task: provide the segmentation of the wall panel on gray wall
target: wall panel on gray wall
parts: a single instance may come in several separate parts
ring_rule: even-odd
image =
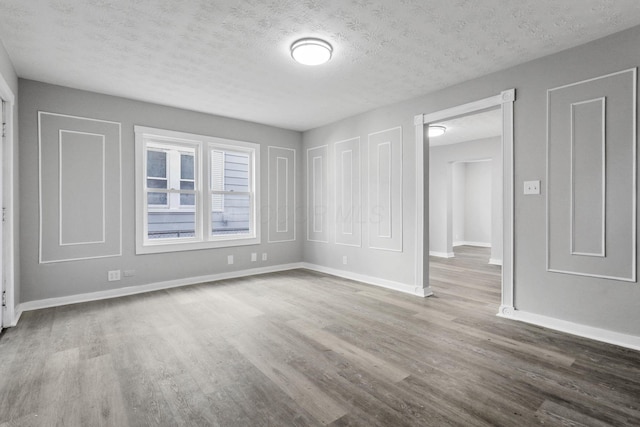
[[[121,127],[120,123],[43,112],[39,112],[40,240],[40,262],[44,263],[115,256],[121,255],[121,174],[120,161]]]
[[[606,97],[596,98],[571,104],[571,168],[572,198],[571,209],[570,250],[573,255],[605,256],[606,176],[606,139],[605,135],[606,125]]]
[[[636,280],[636,68],[548,90],[548,117],[547,246],[549,271],[630,281]]]
[[[369,248],[397,251],[402,251],[402,236],[403,230],[402,207],[402,127],[397,127],[368,135],[368,183],[369,187],[368,210],[366,216],[368,220],[369,240]]]
[[[360,138],[356,137],[348,140],[337,142],[335,146],[335,222],[335,243],[352,246],[361,247],[361,227],[362,219],[361,198],[360,151]]]
[[[296,175],[295,162],[296,154],[296,150],[288,148],[268,146],[268,165],[269,171],[268,194],[268,204],[265,209],[268,209],[268,238],[269,242],[283,242],[294,241],[296,237],[295,201]]]
[[[59,134],[59,188],[60,246],[79,244],[104,243],[106,219],[104,214],[105,202],[105,135],[71,131],[60,129]]]
[[[318,146],[307,150],[307,240],[328,243],[328,145]]]

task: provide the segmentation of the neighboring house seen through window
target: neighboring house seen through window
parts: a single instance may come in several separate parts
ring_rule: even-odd
[[[136,168],[138,197],[136,203],[138,232],[136,239],[137,253],[150,253],[242,245],[259,243],[256,180],[259,168],[259,145],[251,143],[136,126]]]

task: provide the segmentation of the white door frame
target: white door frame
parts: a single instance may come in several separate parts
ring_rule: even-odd
[[[6,135],[2,140],[1,153],[1,190],[2,196],[0,200],[4,209],[4,235],[2,239],[2,248],[0,248],[0,261],[2,265],[0,272],[0,287],[5,293],[5,306],[3,312],[2,327],[16,326],[17,320],[15,306],[14,277],[14,192],[13,184],[14,158],[13,148],[14,144],[13,114],[15,105],[15,96],[4,78],[0,73],[0,97],[5,103]],[[4,278],[4,284],[2,284],[2,274]]]
[[[498,315],[511,316],[515,310],[514,301],[513,262],[514,244],[513,236],[514,216],[514,166],[513,147],[514,131],[513,104],[515,100],[515,89],[504,90],[498,95],[428,114],[422,114],[414,116],[416,153],[416,264],[415,278],[416,288],[423,288],[425,296],[432,294],[429,284],[429,261],[425,262],[425,254],[429,254],[429,204],[428,200],[429,178],[429,159],[428,138],[424,128],[429,124],[480,111],[500,105],[503,117],[502,124],[503,187],[503,255],[502,278],[502,298]]]

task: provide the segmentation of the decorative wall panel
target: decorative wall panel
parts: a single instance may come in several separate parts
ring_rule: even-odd
[[[268,172],[269,176],[268,187],[268,236],[269,242],[281,242],[294,241],[296,237],[295,200],[296,176],[296,170],[295,165],[296,151],[293,149],[270,146],[268,149]]]
[[[360,137],[338,142],[335,145],[335,240],[337,244],[361,247],[361,225],[362,221],[360,169]]]
[[[44,263],[115,256],[121,255],[121,171],[120,160],[121,128],[120,123],[43,112],[39,112],[40,242],[40,262]]]
[[[328,146],[324,145],[307,150],[307,239],[310,241],[323,242],[328,242]]]
[[[106,227],[105,208],[105,135],[59,130],[59,194],[60,246],[99,243],[104,243]]]
[[[548,140],[547,144],[548,164],[547,191],[547,259],[548,271],[629,281],[636,280],[636,69],[633,69],[548,90]]]
[[[399,127],[371,134],[368,138],[368,208],[366,214],[368,222],[369,246],[371,248],[395,251],[402,251],[402,230],[403,226],[402,219],[402,129]]]
[[[606,98],[602,97],[596,99],[578,102],[571,104],[571,190],[571,212],[570,216],[571,224],[571,253],[575,255],[595,256],[604,257],[606,233],[605,221],[606,191],[606,165],[605,134]]]

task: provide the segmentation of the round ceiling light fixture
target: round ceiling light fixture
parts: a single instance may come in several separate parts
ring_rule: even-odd
[[[331,44],[323,40],[314,38],[303,38],[293,43],[290,48],[292,58],[298,63],[306,65],[319,65],[325,63],[331,59],[333,49],[332,48]]]
[[[437,137],[442,135],[445,134],[446,130],[447,130],[445,126],[433,125],[435,126],[429,126],[428,129],[428,137],[432,138],[433,137]]]

